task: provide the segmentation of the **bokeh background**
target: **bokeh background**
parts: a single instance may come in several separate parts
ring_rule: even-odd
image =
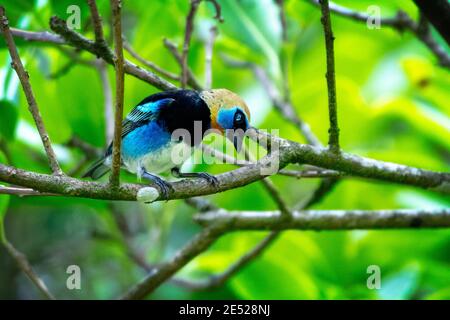
[[[286,231],[264,254],[242,270],[221,287],[210,292],[192,292],[167,282],[148,298],[158,299],[450,299],[450,230],[397,231],[307,232]],[[409,32],[400,33],[387,27],[371,30],[363,23],[332,15],[335,43],[337,95],[342,147],[347,151],[361,155],[439,171],[448,171],[450,159],[450,75],[448,70],[438,66],[434,55]],[[149,263],[158,263],[169,258],[200,229],[190,218],[196,212],[181,200],[144,205],[135,203],[112,203],[76,198],[52,197],[17,197],[0,195],[0,216],[4,216],[6,233],[10,241],[27,256],[35,269],[58,298],[81,299],[104,299],[117,297],[146,274],[127,254],[126,243],[142,253]],[[249,70],[229,68],[220,58],[221,54],[256,63],[265,68],[278,86],[282,87],[281,65],[286,66],[291,97],[297,111],[324,144],[327,140],[328,124],[324,42],[319,9],[303,0],[287,0],[288,43],[282,44],[278,8],[273,0],[220,0],[224,22],[218,25],[219,33],[214,49],[213,70],[213,86],[228,88],[243,96],[251,108],[253,126],[280,130],[280,136],[299,141],[305,141],[295,127],[281,118],[273,108],[265,92]],[[105,147],[104,99],[99,74],[94,68],[78,63],[64,51],[53,45],[16,40],[46,125],[64,170],[78,175],[85,165],[84,156],[79,150],[67,147],[67,142],[75,136],[99,148]],[[2,163],[10,162],[17,167],[39,172],[49,172],[44,152],[17,78],[10,66],[10,60],[4,41],[0,39],[0,140],[3,146],[0,155]],[[182,45],[185,20],[189,7],[188,1],[125,0],[123,4],[124,35],[139,54],[173,72],[179,73],[179,67],[162,43],[164,37]],[[450,200],[438,194],[403,186],[349,178],[342,180],[314,209],[372,209],[449,207]],[[12,26],[34,31],[49,30],[48,21],[53,14],[67,19],[66,7],[76,3],[81,9],[81,33],[93,39],[88,7],[84,1],[66,0],[3,0]],[[177,275],[184,278],[197,279],[222,271],[265,236],[266,232],[237,232],[224,236],[209,250],[194,260]],[[269,210],[277,207],[259,182],[246,187],[207,197],[226,209]],[[1,247],[0,250],[0,298],[25,299],[42,297]],[[215,24],[213,5],[201,4],[196,20],[188,63],[202,82],[205,66],[205,44],[209,28]],[[276,176],[272,179],[290,205],[295,206],[311,194],[319,182],[313,179],[297,179]],[[412,1],[361,1],[338,1],[352,8],[365,11],[369,5],[380,5],[382,16],[393,16],[400,8],[417,20],[418,12]],[[127,75],[125,86],[126,112],[146,96],[159,91],[145,83]],[[366,285],[368,265],[378,265],[383,273],[381,290],[369,290]],[[73,263],[81,267],[81,290],[68,290],[66,268]],[[98,0],[106,34],[110,40],[110,1]],[[196,165],[191,168],[216,173],[231,170],[231,165]],[[432,34],[448,52],[448,47],[437,33]],[[114,84],[114,68],[108,66],[110,81]],[[78,53],[81,59],[94,59],[89,53]],[[124,173],[123,179],[131,181],[136,179]]]

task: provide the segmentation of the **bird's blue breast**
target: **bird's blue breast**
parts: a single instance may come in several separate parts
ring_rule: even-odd
[[[169,132],[160,124],[156,121],[150,121],[149,123],[139,127],[135,129],[124,137],[122,142],[123,144],[122,149],[122,153],[124,158],[128,158],[135,159],[141,157],[158,150],[163,147],[170,142],[171,136]]]

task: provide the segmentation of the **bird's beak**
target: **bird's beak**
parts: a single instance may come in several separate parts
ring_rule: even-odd
[[[243,137],[239,137],[235,135],[233,139],[233,144],[237,152],[239,153],[242,147],[243,141]]]
[[[243,130],[239,129],[233,132],[227,133],[227,137],[233,144],[235,148],[238,153],[241,151],[243,143],[243,138],[244,140],[245,133]]]

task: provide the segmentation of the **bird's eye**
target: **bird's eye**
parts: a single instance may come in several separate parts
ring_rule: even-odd
[[[235,116],[235,123],[237,124],[241,124],[243,122],[244,118],[242,114],[241,113],[237,113]]]

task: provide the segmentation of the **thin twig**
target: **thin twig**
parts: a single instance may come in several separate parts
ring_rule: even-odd
[[[331,151],[338,153],[340,149],[339,142],[339,131],[337,115],[336,90],[335,78],[334,47],[334,36],[332,31],[330,13],[328,0],[320,0],[322,15],[321,21],[323,25],[324,31],[326,51],[326,60],[327,70],[326,75],[328,94],[328,103],[330,127],[329,128],[329,137],[328,144]]]
[[[151,69],[165,77],[171,79],[171,80],[180,81],[180,77],[177,75],[164,69],[161,67],[150,61],[145,59],[138,54],[124,38],[123,41],[123,45],[125,50],[133,57],[138,61],[147,67]]]
[[[93,159],[101,155],[101,151],[90,144],[86,142],[75,136],[74,136],[69,139],[69,141],[65,143],[65,146],[70,148],[74,148],[78,149],[86,155],[89,159]]]
[[[95,40],[97,44],[106,46],[106,42],[104,38],[103,32],[102,21],[97,7],[96,0],[87,0],[91,13],[91,17],[93,25],[95,37]]]
[[[204,155],[206,155],[214,157],[221,161],[223,163],[236,165],[240,166],[251,165],[255,163],[250,161],[235,158],[235,157],[231,156],[220,151],[210,146],[203,143],[200,146]]]
[[[169,51],[173,56],[180,66],[180,68],[183,64],[183,62],[182,57],[178,51],[177,45],[169,40],[165,38],[163,40],[164,45]],[[203,90],[202,86],[199,83],[199,82],[194,75],[192,71],[189,67],[187,67],[188,85],[192,87],[193,89],[198,90]]]
[[[56,44],[65,44],[65,40],[61,36],[47,31],[39,32],[29,31],[16,28],[10,28],[10,30],[13,36],[21,38],[27,41],[40,42]]]
[[[218,1],[216,0],[204,0],[211,3],[212,3],[215,9],[216,15],[214,17],[218,22],[223,23],[224,21],[224,19],[221,14],[221,7]]]
[[[272,181],[267,178],[262,180],[261,181],[263,185],[274,201],[277,205],[279,209],[282,214],[283,218],[288,217],[290,217],[291,213],[291,211],[288,207],[288,206],[282,197],[279,190],[275,186]]]
[[[11,195],[20,196],[18,197],[29,196],[57,196],[57,194],[49,193],[42,193],[38,191],[28,188],[19,187],[7,186],[0,185],[0,194]]]
[[[120,180],[121,157],[122,127],[123,115],[124,93],[124,61],[123,52],[122,35],[121,12],[121,0],[111,0],[113,22],[114,40],[115,56],[114,60],[116,80],[115,112],[114,130],[114,134],[112,156],[112,167],[110,179],[110,184],[115,187],[119,186]]]
[[[209,33],[209,37],[207,38],[205,52],[206,50],[205,65],[205,89],[208,90],[212,88],[213,79],[212,68],[212,64],[213,52],[214,44],[217,34],[217,27],[214,26],[210,28]]]
[[[182,56],[181,54],[182,61],[181,68],[182,66],[181,75],[181,88],[186,88],[188,79],[188,70],[187,72],[188,61],[187,63],[190,44],[190,42],[194,27],[194,19],[199,5],[202,0],[190,0],[190,9],[186,19],[184,40],[182,50]]]
[[[6,236],[4,226],[4,220],[0,218],[0,242],[5,248],[8,253],[11,257],[17,264],[21,271],[25,273],[26,275],[46,299],[53,300],[55,299],[48,289],[43,281],[36,273],[33,269],[26,256],[22,253],[9,242]]]
[[[189,198],[185,199],[185,203],[196,209],[199,212],[204,212],[218,209],[218,207],[211,202],[203,198],[199,197],[192,197],[194,198]]]
[[[16,47],[14,40],[9,28],[8,20],[5,14],[5,9],[0,6],[0,29],[2,30],[12,61],[12,65],[18,76],[20,81],[28,103],[28,108],[32,115],[41,138],[53,174],[58,175],[64,175],[57,160],[55,153],[52,147],[50,139],[44,124],[36,101],[33,93],[28,74],[25,70]]]

